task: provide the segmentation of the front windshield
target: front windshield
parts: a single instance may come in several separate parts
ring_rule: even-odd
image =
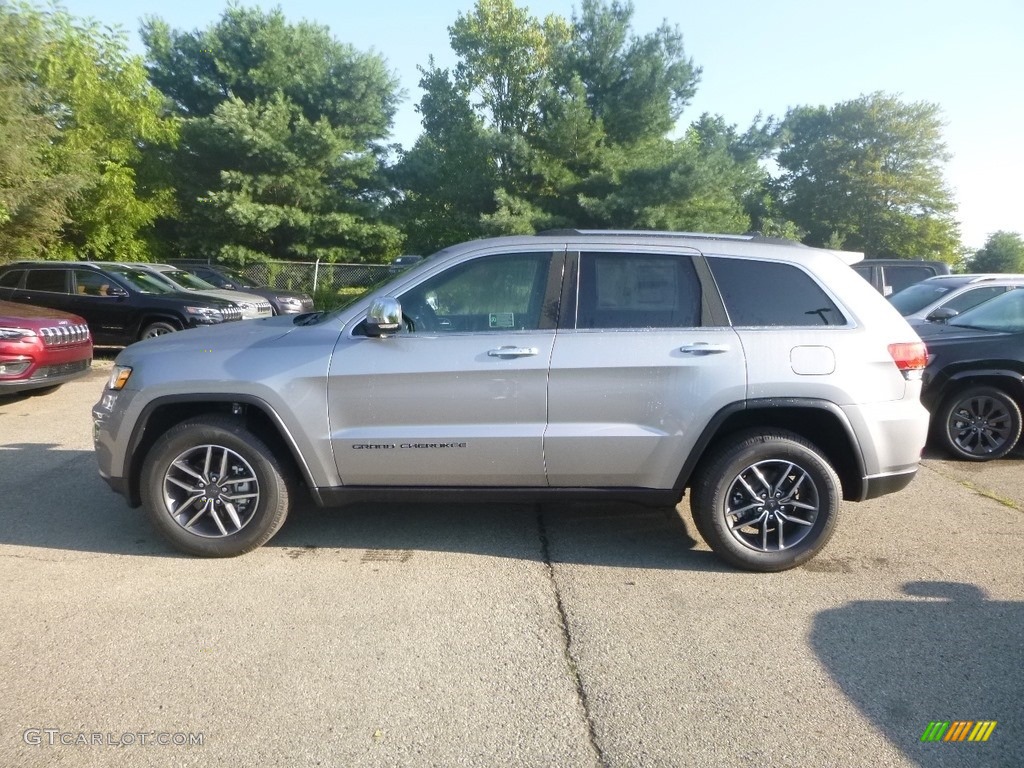
[[[375,283],[369,286],[363,291],[355,295],[343,299],[342,303],[337,305],[330,305],[322,319],[333,316],[345,309],[368,294],[378,291],[392,281],[396,282],[407,279],[405,273],[396,274],[387,274]],[[434,259],[448,251],[448,248],[439,251],[432,255],[424,258],[429,259]],[[302,314],[298,317],[305,317]]]
[[[928,306],[952,290],[952,286],[936,283],[922,282],[910,286],[888,297],[891,304],[899,311],[902,316],[908,316]]]
[[[232,270],[224,270],[224,274],[237,286],[245,288],[253,288],[258,286],[242,274],[243,273]]]
[[[206,290],[215,289],[215,286],[190,273],[183,270],[162,270],[160,273],[168,279],[189,290]]]
[[[994,331],[1011,332],[1024,332],[1024,289],[1017,288],[989,300],[947,321],[948,325]]]
[[[108,271],[129,285],[135,290],[147,294],[166,294],[174,291],[173,287],[162,281],[153,274],[143,270],[123,268],[108,268]]]

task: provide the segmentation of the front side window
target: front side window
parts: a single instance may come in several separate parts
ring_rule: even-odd
[[[579,289],[576,327],[580,329],[678,328],[699,326],[701,317],[701,290],[691,257],[676,254],[598,253],[582,253],[580,257]]]
[[[738,258],[709,257],[708,262],[726,306],[732,325],[743,327],[792,327],[845,325],[847,320],[825,292],[807,273],[791,264]]]
[[[519,253],[483,257],[454,266],[416,286],[398,297],[406,320],[406,329],[410,332],[471,332],[535,330],[541,327],[543,322],[544,299],[550,255],[546,253]]]
[[[111,288],[114,287],[112,280],[104,275],[96,272],[85,270],[74,270],[75,284],[75,291],[78,295],[95,296],[106,296],[111,295]]]
[[[954,310],[959,313],[963,312],[985,302],[994,297],[1000,295],[1009,289],[1003,286],[987,286],[972,289],[964,292],[943,304],[941,308],[946,308]]]
[[[66,270],[58,269],[41,269],[37,270],[29,270],[25,284],[25,289],[48,292],[63,293],[67,293],[66,280]]]

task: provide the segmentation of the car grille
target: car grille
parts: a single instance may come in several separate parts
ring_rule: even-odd
[[[39,367],[29,379],[33,381],[36,380],[60,377],[80,372],[88,369],[91,365],[91,359],[87,359],[66,363]]]
[[[230,305],[232,306],[220,308],[224,321],[236,321],[242,319],[242,310],[236,305]]]
[[[89,338],[89,329],[87,324],[78,324],[63,326],[41,328],[38,333],[46,347],[69,346],[86,342]]]
[[[272,306],[269,301],[263,300],[261,301],[255,302],[256,309],[260,315],[266,315],[268,316],[273,314]]]

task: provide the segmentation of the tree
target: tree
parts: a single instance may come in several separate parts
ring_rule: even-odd
[[[949,156],[943,141],[939,106],[923,102],[907,104],[883,93],[876,93],[830,107],[799,107],[790,110],[780,125],[777,163],[781,171],[775,186],[780,208],[789,219],[807,233],[805,241],[812,245],[830,245],[865,251],[870,257],[933,258],[956,261],[959,242],[958,226],[954,220],[955,204],[943,180],[942,166]]]
[[[401,232],[381,219],[388,199],[381,168],[384,146],[399,96],[395,79],[379,55],[364,54],[334,40],[326,27],[309,23],[289,24],[280,9],[269,12],[232,6],[206,31],[176,32],[159,19],[147,19],[142,29],[151,80],[169,99],[173,112],[184,121],[181,146],[174,163],[180,218],[171,229],[178,248],[183,254],[213,256],[238,262],[268,258],[382,260],[401,252]]]
[[[1013,273],[1024,273],[1024,238],[1018,233],[1003,231],[997,231],[989,236],[983,248],[976,252],[970,262],[971,271],[980,272]]]
[[[46,163],[46,153],[57,139],[57,127],[42,114],[41,106],[32,103],[32,91],[12,76],[12,63],[5,54],[11,49],[0,17],[0,154],[0,261],[35,258],[46,253],[59,238],[62,228],[68,219],[68,206],[86,180],[82,177],[69,174],[52,174]]]
[[[124,36],[77,20],[59,8],[43,12],[23,3],[0,6],[0,87],[5,105],[3,162],[13,175],[5,174],[8,245],[22,255],[132,259],[147,258],[151,248],[151,226],[158,215],[168,212],[171,200],[153,155],[176,141],[176,123],[161,117],[161,97],[149,84],[140,60],[128,54]]]
[[[426,70],[421,85],[426,92],[419,108],[424,117],[424,134],[394,169],[394,178],[406,197],[395,209],[402,216],[415,214],[418,229],[428,220],[448,235],[529,233],[551,227],[690,228],[743,231],[751,224],[742,199],[763,185],[757,154],[742,146],[747,137],[711,118],[676,141],[667,137],[696,89],[700,71],[685,54],[679,29],[663,25],[650,35],[631,34],[632,4],[584,0],[580,14],[569,22],[554,15],[539,21],[509,0],[479,0],[470,13],[461,14],[449,30],[452,47],[461,59],[453,71]],[[445,216],[459,222],[455,228],[444,228]],[[414,235],[410,242],[430,241]]]

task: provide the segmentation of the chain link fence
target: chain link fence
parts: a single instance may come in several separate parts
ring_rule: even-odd
[[[240,267],[230,266],[231,271],[240,273],[257,285],[303,292],[313,295],[323,291],[335,291],[345,288],[369,288],[389,276],[389,265],[373,264],[345,264],[322,262],[269,261]],[[177,264],[185,265],[224,266],[215,262],[200,260],[178,260]]]

